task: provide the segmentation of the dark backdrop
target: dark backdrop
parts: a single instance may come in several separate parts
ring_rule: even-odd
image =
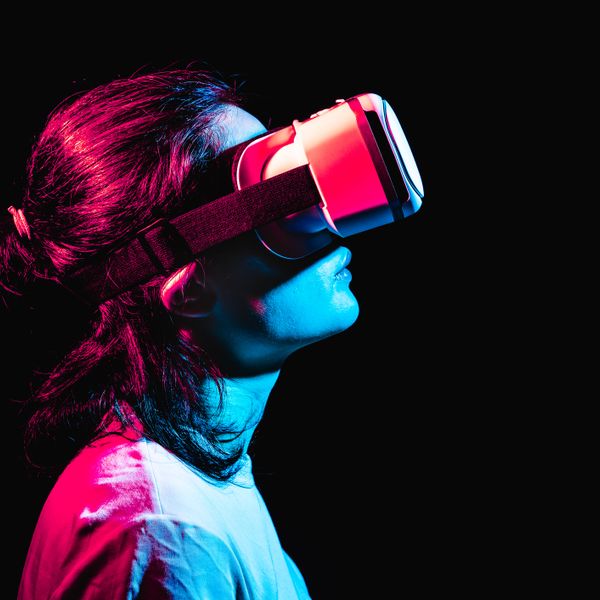
[[[498,202],[496,186],[475,166],[489,150],[480,143],[489,130],[490,90],[483,75],[499,67],[480,55],[481,47],[439,14],[441,34],[429,34],[422,19],[393,24],[380,15],[353,14],[354,26],[317,27],[305,16],[277,28],[257,28],[242,35],[220,24],[223,34],[208,39],[207,26],[195,28],[188,14],[178,26],[127,28],[116,21],[101,35],[76,26],[41,33],[24,28],[7,64],[3,131],[6,150],[3,205],[20,205],[25,159],[49,112],[63,97],[138,70],[192,64],[236,75],[258,115],[276,127],[331,105],[335,99],[373,90],[389,100],[400,118],[420,168],[427,194],[421,212],[402,224],[382,228],[347,241],[354,254],[352,287],[361,305],[360,319],[351,330],[300,352],[290,359],[272,396],[253,445],[256,478],[286,548],[299,565],[315,598],[426,596],[435,589],[477,592],[494,580],[494,590],[502,585],[498,572],[523,568],[498,549],[509,534],[515,488],[503,486],[512,452],[506,438],[519,437],[519,424],[506,429],[512,407],[496,359],[492,333],[503,328],[503,314],[490,308],[490,298],[504,293],[488,276],[499,271],[491,242],[504,218],[489,208]],[[16,585],[32,530],[49,485],[29,475],[23,465],[20,418],[10,398],[19,388],[19,374],[27,365],[28,350],[19,343],[22,325],[11,319],[4,327],[6,356],[6,463],[9,510],[15,529],[8,532],[10,592]]]

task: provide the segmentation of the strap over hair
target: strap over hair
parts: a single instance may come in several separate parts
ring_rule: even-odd
[[[11,205],[7,210],[12,215],[15,226],[20,237],[26,236],[29,239],[31,239],[31,233],[30,228],[23,211],[21,208],[18,209]]]
[[[84,266],[63,280],[62,284],[89,304],[97,305],[137,285],[142,284],[158,274],[168,274],[187,263],[210,247],[272,222],[320,203],[321,198],[308,165],[303,165],[269,179],[219,198],[174,217],[160,219],[140,231],[131,239],[109,253]]]

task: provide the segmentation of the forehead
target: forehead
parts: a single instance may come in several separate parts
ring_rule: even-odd
[[[267,131],[263,124],[255,117],[243,109],[233,105],[227,105],[225,109],[219,118],[218,126],[221,131],[222,139],[222,145],[221,149],[224,150],[255,137]]]

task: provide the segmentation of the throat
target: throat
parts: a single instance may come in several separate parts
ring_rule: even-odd
[[[219,439],[225,450],[242,445],[245,453],[247,450],[255,430],[264,414],[267,402],[279,375],[279,371],[238,378],[226,378],[221,381],[221,390],[213,380],[206,380],[203,394],[209,407],[209,413],[212,420],[212,426],[221,431]]]

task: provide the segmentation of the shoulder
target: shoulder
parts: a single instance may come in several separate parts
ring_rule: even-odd
[[[111,434],[86,446],[70,463],[57,480],[47,500],[42,513],[42,517],[51,517],[53,522],[68,520],[80,520],[84,522],[106,521],[110,519],[125,520],[135,520],[137,516],[159,510],[155,485],[148,468],[145,456],[145,444],[144,439],[121,435]]]
[[[238,597],[236,592],[244,589],[244,577],[235,553],[224,540],[197,525],[159,514],[145,514],[126,521],[112,520],[102,522],[93,527],[76,531],[61,540],[38,539],[30,548],[22,577],[20,598],[29,600],[40,597],[131,598],[148,599],[165,597],[214,600]]]
[[[221,535],[230,522],[233,505],[252,504],[256,490],[250,474],[245,486],[226,484],[220,485],[207,478],[160,445],[141,436],[109,435],[83,449],[60,476],[51,492],[43,509],[42,519],[54,529],[91,526],[119,521],[135,523],[149,515],[163,515],[179,523],[189,523]]]
[[[65,469],[50,494],[38,521],[23,574],[24,585],[43,598],[45,589],[64,589],[65,593],[75,592],[83,585],[92,585],[108,594],[118,589],[117,595],[103,597],[161,597],[168,592],[179,598],[228,598],[243,582],[236,551],[226,533],[215,519],[209,498],[197,503],[205,494],[203,479],[159,445],[144,439],[110,435],[85,448]],[[175,501],[179,494],[187,497],[183,504]],[[196,505],[189,504],[189,497],[195,498]]]

